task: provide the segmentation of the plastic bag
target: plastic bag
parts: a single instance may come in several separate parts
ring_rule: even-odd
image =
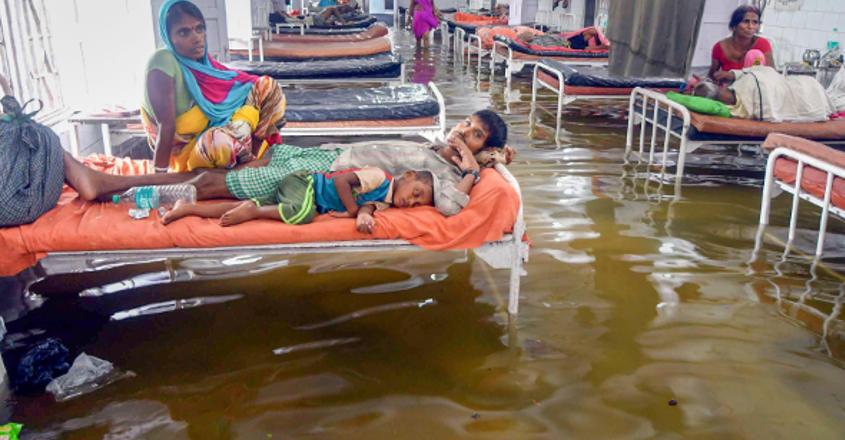
[[[8,423],[0,426],[0,440],[19,440],[19,434],[23,426],[22,424],[14,423]]]
[[[69,362],[69,351],[58,339],[50,338],[27,350],[14,369],[10,369],[10,381],[15,390],[22,393],[38,393],[43,392],[44,388],[54,377],[64,374],[70,367]]]
[[[130,372],[121,372],[115,368],[111,362],[81,352],[76,358],[67,373],[54,379],[47,385],[46,390],[54,395],[57,401],[64,401],[93,391],[123,378],[135,376]]]
[[[56,205],[62,190],[64,179],[63,149],[57,136],[51,129],[30,119],[37,111],[27,113],[13,96],[5,96],[0,101],[3,113],[0,117],[0,179],[3,183],[0,187],[0,226],[14,226],[33,222],[42,214]]]
[[[837,112],[845,111],[845,65],[839,69],[839,70],[828,87],[826,92]]]

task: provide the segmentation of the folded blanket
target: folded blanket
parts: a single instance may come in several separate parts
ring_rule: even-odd
[[[519,207],[519,196],[496,170],[484,169],[479,183],[472,190],[470,203],[460,214],[446,218],[430,206],[407,209],[390,209],[376,213],[376,227],[373,234],[360,233],[355,228],[354,219],[337,219],[326,215],[318,216],[313,224],[293,226],[271,220],[257,220],[231,227],[221,227],[216,219],[184,218],[166,226],[160,223],[156,212],[148,219],[134,220],[127,215],[126,207],[81,201],[72,189],[65,187],[57,207],[47,212],[32,224],[0,229],[0,276],[13,275],[34,264],[50,252],[243,246],[292,243],[384,239],[403,239],[427,249],[436,250],[464,249],[477,247],[486,241],[496,240],[512,229]],[[114,174],[141,174],[154,172],[150,162],[99,156],[85,160],[85,165]]]

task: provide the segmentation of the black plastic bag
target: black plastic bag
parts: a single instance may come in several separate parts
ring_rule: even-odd
[[[70,369],[70,354],[68,349],[55,338],[48,338],[42,342],[29,348],[14,367],[9,370],[9,376],[12,387],[19,393],[30,394],[41,393],[53,378],[63,375]]]

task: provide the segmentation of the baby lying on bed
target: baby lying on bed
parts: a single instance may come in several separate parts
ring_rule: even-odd
[[[192,215],[208,218],[220,217],[221,226],[232,226],[249,220],[262,218],[277,219],[289,224],[309,224],[317,214],[328,213],[335,217],[356,217],[356,227],[361,232],[371,233],[375,225],[374,211],[388,207],[407,208],[426,205],[433,206],[434,177],[430,171],[407,171],[395,178],[379,168],[367,167],[338,171],[330,173],[312,173],[304,171],[293,173],[282,180],[275,194],[266,199],[205,204],[177,203],[172,210],[163,216],[162,222],[166,224],[185,216]]]

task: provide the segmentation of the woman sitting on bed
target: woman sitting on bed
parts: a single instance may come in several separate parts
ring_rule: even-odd
[[[198,200],[224,198],[246,200],[265,197],[273,192],[285,177],[297,171],[321,172],[370,166],[379,168],[396,175],[408,170],[430,170],[436,178],[434,200],[435,207],[443,214],[448,216],[456,214],[469,203],[471,189],[480,177],[480,167],[501,163],[509,163],[515,151],[506,145],[508,127],[498,114],[489,110],[481,110],[454,126],[444,143],[428,144],[397,140],[363,142],[358,144],[328,145],[318,148],[304,148],[287,145],[274,145],[268,152],[267,157],[226,173],[206,172],[195,177],[183,174],[164,174],[133,176],[119,176],[109,175],[87,168],[65,152],[65,170],[67,182],[86,200],[102,198],[135,186],[190,182],[196,187]]]
[[[530,32],[525,32],[521,33],[516,37],[527,45],[533,45],[547,47],[563,47],[578,50],[607,50],[610,46],[602,40],[600,32],[596,27],[589,27],[571,34],[566,33],[560,34],[547,33],[545,34],[537,34]]]
[[[147,63],[144,100],[141,107],[141,113],[149,143],[154,150],[154,164],[157,172],[186,172],[201,168],[230,168],[253,159],[263,140],[277,137],[276,123],[284,117],[285,105],[284,94],[274,80],[268,76],[258,77],[231,70],[220,64],[207,53],[206,26],[202,13],[192,2],[184,0],[168,0],[161,6],[159,32],[166,47],[156,51]]]
[[[729,81],[728,75],[730,71],[758,65],[774,66],[771,43],[765,38],[758,36],[761,21],[761,11],[756,7],[749,5],[743,5],[735,9],[731,16],[729,24],[732,35],[716,43],[712,50],[712,62],[707,76],[720,84]]]

